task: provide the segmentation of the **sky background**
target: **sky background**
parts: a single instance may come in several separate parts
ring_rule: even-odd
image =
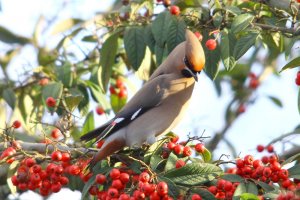
[[[241,155],[250,154],[261,156],[256,153],[255,148],[257,144],[266,144],[274,138],[286,133],[293,131],[295,127],[299,124],[299,117],[297,105],[297,100],[298,88],[295,84],[296,69],[282,72],[279,77],[275,76],[269,76],[257,90],[256,95],[259,97],[254,104],[250,105],[245,113],[239,117],[228,131],[226,138],[232,142]],[[51,19],[55,16],[59,19],[64,19],[72,17],[87,19],[93,18],[95,12],[104,11],[111,5],[111,0],[68,0],[28,0],[24,1],[16,0],[1,0],[0,25],[5,27],[18,34],[31,37],[35,25],[39,17],[43,14],[47,19]],[[226,106],[231,99],[232,93],[228,85],[223,84],[223,95],[218,97],[211,80],[202,72],[192,97],[192,102],[186,116],[178,126],[173,131],[184,138],[189,133],[195,134],[195,129],[199,135],[205,130],[205,137],[222,129],[224,125],[224,114]],[[18,78],[24,68],[36,67],[36,61],[32,56],[34,52],[31,47],[26,47],[19,58],[13,62],[9,70],[9,74]],[[50,197],[49,200],[57,200],[66,195],[73,200],[79,199],[79,193],[66,190],[63,191]],[[215,152],[216,158],[222,154],[230,154],[230,152],[223,143]],[[280,99],[283,104],[283,108],[276,107],[266,96],[274,96]],[[287,62],[283,56],[278,57],[278,70]],[[34,195],[30,192],[23,195],[21,200],[32,199]],[[108,118],[97,116],[96,120],[99,126]],[[261,67],[258,65],[254,67],[254,72],[260,73]],[[293,49],[294,53],[299,55],[299,49],[296,44]],[[0,42],[0,55],[3,55],[4,46]],[[275,148],[280,148],[280,146],[275,146]],[[35,199],[39,200],[38,195]],[[0,70],[0,79],[2,75]]]

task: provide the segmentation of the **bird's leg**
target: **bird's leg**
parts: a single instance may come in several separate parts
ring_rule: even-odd
[[[146,168],[150,174],[151,179],[155,179],[156,181],[157,177],[157,176],[155,172],[153,172],[151,168],[149,167],[151,166],[149,166],[143,161],[135,158],[131,156],[128,156],[129,159],[130,157],[130,159],[135,161],[139,163],[143,166],[146,167]]]

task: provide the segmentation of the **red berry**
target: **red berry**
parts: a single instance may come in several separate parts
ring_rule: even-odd
[[[269,157],[267,156],[263,156],[261,159],[264,164],[270,163],[269,162]]]
[[[12,127],[13,125],[13,128],[17,129],[21,127],[21,122],[18,120],[16,120],[14,121]]]
[[[281,184],[283,188],[287,188],[292,185],[292,184],[291,180],[287,179],[285,180],[281,183]]]
[[[25,161],[25,163],[27,167],[31,167],[36,164],[36,161],[32,158],[26,158]]]
[[[124,193],[119,196],[119,200],[130,200],[130,196],[127,194]]]
[[[96,196],[98,192],[98,190],[97,186],[93,185],[89,188],[89,194],[93,196]]]
[[[179,144],[177,144],[174,148],[173,150],[176,155],[178,155],[182,154],[184,148],[185,147]]]
[[[48,97],[46,100],[46,105],[49,107],[55,107],[56,105],[56,100],[52,97]]]
[[[19,182],[16,175],[13,175],[11,178],[11,180],[14,186],[16,186],[20,183]]]
[[[113,179],[118,179],[120,176],[120,170],[116,168],[115,168],[111,170],[110,173],[110,177]]]
[[[129,182],[130,178],[129,174],[127,173],[121,173],[120,176],[120,180],[123,181],[121,182],[125,184]]]
[[[34,173],[36,174],[31,174],[30,177],[30,181],[34,184],[35,184],[41,181],[41,179],[38,173]]]
[[[106,181],[106,176],[102,174],[97,174],[96,177],[96,183],[101,184],[105,183]]]
[[[272,171],[269,167],[265,167],[263,171],[263,176],[268,178],[269,177],[271,176],[272,172]]]
[[[102,107],[98,106],[96,109],[96,113],[99,115],[103,115],[105,112],[105,111]]]
[[[114,188],[119,189],[117,190],[121,190],[125,187],[124,186],[120,179],[116,179],[112,181],[111,186]]]
[[[217,44],[216,40],[212,39],[208,39],[206,42],[206,44],[205,44],[209,51],[210,49],[211,51],[216,49],[217,45]]]
[[[252,155],[246,155],[244,158],[244,163],[247,165],[252,165],[254,159]]]
[[[183,156],[191,156],[192,152],[191,148],[189,146],[185,146],[183,150]]]
[[[209,187],[208,188],[209,192],[213,193],[211,194],[216,194],[218,190],[219,189],[215,186],[211,186]]]
[[[76,176],[74,175],[79,175],[79,174],[81,171],[79,167],[80,166],[75,165],[71,165],[68,170],[69,174],[73,175]]]
[[[259,85],[259,80],[255,78],[256,79],[250,79],[249,87],[252,89],[256,89]]]
[[[202,41],[203,37],[201,33],[197,31],[197,32],[194,33],[196,37],[197,37],[200,42]]]
[[[170,8],[170,13],[173,15],[179,15],[180,13],[180,8],[178,6],[174,5],[173,4]]]
[[[59,129],[56,128],[52,130],[51,133],[51,137],[54,139],[58,139],[61,135],[61,133]]]
[[[186,162],[185,164],[185,161],[179,159],[178,161],[177,159],[175,166],[176,168],[180,168],[184,166],[185,166]]]
[[[119,88],[120,89],[125,87],[124,83],[119,77],[116,81],[116,84],[115,84],[117,88]]]
[[[112,86],[109,87],[110,94],[117,94],[115,88]]]
[[[264,148],[264,146],[262,145],[257,145],[256,150],[259,152],[263,152]]]
[[[146,172],[142,172],[139,177],[139,179],[140,181],[145,183],[150,181],[150,175]]]
[[[266,148],[269,153],[273,153],[274,152],[274,148],[273,145],[268,145]]]
[[[244,161],[245,160],[239,159],[237,161],[236,159],[236,164],[237,168],[243,168],[245,164]]]
[[[281,169],[281,164],[279,162],[275,161],[271,163],[270,166],[270,167],[273,172],[278,171]]]
[[[51,191],[54,193],[56,193],[60,191],[62,186],[61,186],[60,182],[55,182],[57,183],[52,183],[51,187]]]
[[[117,198],[119,195],[119,193],[117,189],[115,188],[109,188],[107,193],[110,198]]]
[[[167,143],[167,146],[169,150],[173,150],[176,145],[176,144],[172,142],[168,142],[170,143]]]
[[[67,152],[63,152],[62,151],[61,156],[62,154],[61,161],[66,162],[70,161],[70,157],[71,158],[69,153]]]
[[[179,139],[180,138],[176,135],[172,136],[174,137],[171,137],[170,141],[174,143],[177,143]]]
[[[54,161],[61,161],[62,157],[62,153],[59,151],[54,151],[51,155],[51,159]]]
[[[167,7],[171,5],[171,0],[163,0],[163,4],[166,8]]]
[[[223,190],[226,182],[226,180],[220,179],[217,181],[217,188]]]
[[[202,200],[201,196],[197,194],[193,194],[191,200]]]
[[[48,84],[49,83],[49,79],[47,78],[43,78],[39,80],[39,85],[44,86]]]
[[[237,112],[241,114],[242,112],[243,114],[246,110],[246,108],[245,104],[240,104],[238,108]]]
[[[163,196],[168,194],[168,187],[167,183],[162,181],[163,182],[159,182],[157,185],[157,191],[160,196]]]
[[[253,166],[255,169],[259,167],[263,166],[263,162],[262,161],[257,159],[258,160],[254,160],[253,162]]]
[[[199,143],[195,145],[195,150],[199,153],[204,153],[205,149],[205,147],[203,143]]]
[[[118,94],[118,97],[121,98],[126,98],[127,96],[127,89],[125,88],[121,88]]]
[[[22,147],[19,141],[14,140],[12,143],[12,147],[15,149],[21,149]]]
[[[224,190],[228,192],[232,190],[233,189],[233,185],[230,181],[226,181],[224,186]]]
[[[251,72],[250,72],[248,76],[251,78],[249,79],[257,79],[257,75],[255,73]]]
[[[278,161],[278,157],[276,155],[272,155],[270,156],[269,157],[269,163],[272,163]]]
[[[69,179],[67,177],[63,176],[62,175],[59,179],[59,182],[63,185],[67,185],[69,183]]]

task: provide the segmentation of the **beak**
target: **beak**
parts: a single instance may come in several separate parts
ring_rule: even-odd
[[[194,72],[191,70],[186,66],[184,69],[184,73],[186,73],[190,76],[188,77],[193,77],[197,83],[198,81],[197,72]]]

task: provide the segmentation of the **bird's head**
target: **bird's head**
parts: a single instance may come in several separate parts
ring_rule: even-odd
[[[199,74],[204,67],[205,65],[205,55],[201,44],[197,37],[196,37],[194,33],[187,29],[185,35],[186,39],[185,48],[185,55],[183,59],[184,66],[181,70],[182,75],[186,77],[193,77],[196,81],[198,80],[197,75],[198,72]]]

